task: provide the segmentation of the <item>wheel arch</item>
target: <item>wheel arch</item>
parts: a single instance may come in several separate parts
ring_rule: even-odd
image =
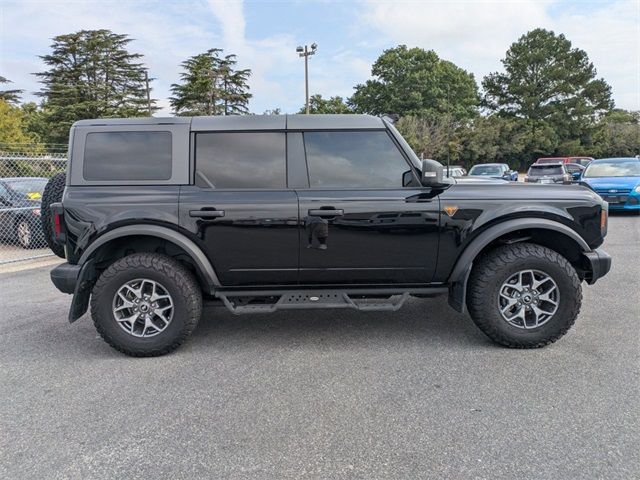
[[[193,267],[200,283],[204,290],[211,293],[216,286],[220,285],[218,278],[211,263],[199,246],[186,236],[167,227],[156,225],[138,224],[140,225],[129,225],[116,228],[105,233],[92,242],[82,254],[78,262],[82,267],[89,259],[99,260],[115,253],[130,249],[137,251],[153,251],[160,246],[170,246],[173,256],[186,255],[188,261]]]
[[[592,250],[587,243],[579,234],[569,227],[559,222],[553,220],[536,218],[510,219],[494,225],[481,233],[465,248],[455,264],[448,278],[449,292],[449,304],[459,312],[465,312],[467,281],[475,261],[479,256],[499,245],[527,241],[547,247],[555,251],[567,259],[577,271],[582,280],[585,275],[583,269],[584,253]]]

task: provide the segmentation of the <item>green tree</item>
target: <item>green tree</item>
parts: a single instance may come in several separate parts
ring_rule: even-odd
[[[620,109],[615,109],[601,119],[599,123],[595,137],[593,150],[589,152],[589,155],[603,157],[614,157],[618,156],[623,157],[634,156],[640,154],[640,111],[627,111]]]
[[[457,133],[450,117],[445,114],[438,118],[428,118],[413,116],[405,116],[400,118],[395,125],[417,155],[421,158],[428,158],[437,160],[446,163],[448,156],[450,160],[453,152],[455,158],[456,156],[458,141]]]
[[[236,56],[232,54],[222,57],[222,49],[213,48],[204,53],[189,58],[181,64],[183,71],[180,84],[172,84],[170,102],[175,114],[184,116],[205,115],[221,115],[244,114],[248,113],[248,102],[252,95],[249,92],[248,80],[251,75],[251,70],[247,69],[241,70],[234,69],[237,63]]]
[[[40,57],[49,68],[45,72],[36,73],[43,85],[39,95],[43,97],[48,112],[47,119],[50,134],[46,141],[58,143],[66,142],[71,124],[76,120],[90,118],[150,116],[145,80],[146,68],[139,60],[143,55],[129,52],[127,48],[131,40],[127,35],[114,33],[108,30],[83,30],[73,33],[54,37],[51,54]],[[155,100],[151,100],[151,109],[154,109]]]
[[[479,101],[478,88],[473,76],[451,62],[440,59],[433,50],[426,51],[420,48],[407,48],[404,44],[394,48],[385,50],[372,66],[373,79],[356,86],[354,95],[350,98],[349,103],[357,112],[374,114],[378,115],[388,113],[434,118],[446,114],[457,120],[472,118],[476,114]]]
[[[309,110],[311,114],[344,114],[353,113],[353,111],[341,96],[334,96],[327,99],[323,98],[321,94],[313,94],[309,100]],[[298,113],[306,113],[306,106],[302,106]]]
[[[15,104],[19,102],[20,96],[23,92],[23,90],[17,89],[10,89],[8,90],[0,90],[0,100],[3,100],[11,104]],[[2,76],[0,76],[0,84],[14,83]]]
[[[511,45],[502,61],[505,71],[501,73],[490,73],[482,82],[485,93],[483,102],[488,109],[503,116],[513,116],[530,120],[533,134],[545,122],[555,130],[559,139],[559,147],[566,149],[572,144],[589,144],[589,136],[597,118],[612,108],[611,89],[603,79],[596,78],[596,70],[584,51],[574,47],[566,37],[544,29],[536,29],[524,35]]]
[[[7,153],[7,152],[34,153],[42,150],[42,146],[38,144],[37,137],[26,130],[24,114],[20,108],[9,104],[5,99],[0,99],[0,152]]]

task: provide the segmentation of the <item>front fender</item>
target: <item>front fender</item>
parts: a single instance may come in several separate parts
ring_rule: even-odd
[[[449,292],[449,305],[461,313],[465,313],[467,282],[475,259],[484,248],[497,238],[514,231],[526,229],[546,229],[564,234],[576,242],[583,253],[590,252],[590,248],[586,241],[575,231],[563,224],[552,220],[536,218],[523,218],[504,221],[489,228],[477,236],[465,249],[455,264],[448,278]]]

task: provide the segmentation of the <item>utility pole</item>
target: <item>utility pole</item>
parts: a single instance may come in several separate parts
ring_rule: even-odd
[[[308,60],[309,56],[314,55],[317,49],[317,44],[313,43],[310,47],[310,50],[306,44],[304,47],[300,46],[297,47],[296,50],[300,57],[304,57],[305,65],[305,104],[306,114],[310,114],[309,95],[308,68]]]
[[[149,116],[152,116],[152,111],[150,95],[150,91],[148,73],[145,69],[145,81],[146,87],[147,103]]]

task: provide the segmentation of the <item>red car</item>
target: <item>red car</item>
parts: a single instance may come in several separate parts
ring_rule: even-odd
[[[569,163],[573,163],[581,165],[585,167],[589,165],[594,159],[592,157],[576,156],[570,156],[568,157],[543,157],[537,159],[536,164],[555,163],[562,163],[566,164]]]

